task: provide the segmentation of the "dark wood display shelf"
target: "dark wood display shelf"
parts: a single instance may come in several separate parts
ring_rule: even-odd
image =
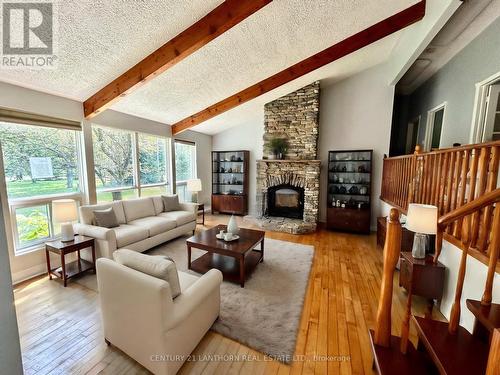
[[[249,151],[241,150],[237,151],[212,151],[212,196],[211,203],[212,213],[216,212],[241,215],[245,215],[248,211],[249,167]],[[221,172],[218,164],[230,163],[243,164],[242,171],[234,172],[225,171]],[[221,182],[222,176],[229,174],[238,174],[238,179],[243,183],[227,183]],[[242,158],[242,161],[227,161],[218,159],[234,156]],[[239,193],[230,193],[229,190],[235,191]]]
[[[333,181],[333,177],[328,176],[327,199],[326,198],[327,210],[327,229],[367,234],[370,232],[371,210],[371,177],[373,150],[343,150],[341,151],[329,151],[329,156],[328,173],[338,175],[347,174],[351,175],[356,174],[362,174],[366,177],[357,178],[363,180],[367,179],[370,181],[349,183],[348,181],[343,182]],[[355,185],[366,186],[368,193],[365,194],[345,192],[333,192],[333,187],[344,186],[350,185]],[[363,171],[351,171],[333,170],[340,169],[349,162],[356,163],[364,162],[367,170]],[[336,197],[347,207],[332,207],[332,203]],[[360,203],[368,207],[362,209],[355,207]],[[337,161],[336,156],[340,154],[343,159]],[[352,156],[352,159],[346,160],[347,156]],[[361,157],[365,159],[358,159]]]

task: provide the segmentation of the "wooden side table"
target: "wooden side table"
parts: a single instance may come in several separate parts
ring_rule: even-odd
[[[197,224],[199,224],[205,225],[205,214],[204,203],[198,203],[198,207],[197,214],[199,215],[200,211],[202,214],[202,222],[200,223],[197,220]]]
[[[443,292],[445,272],[446,267],[442,263],[433,264],[433,257],[428,255],[425,259],[415,259],[410,252],[401,252],[400,271],[399,285],[406,289],[409,295],[416,295],[424,297],[429,301],[427,315],[431,315],[434,304],[433,299],[441,300]]]
[[[95,251],[95,242],[94,238],[77,235],[73,241],[63,242],[59,240],[45,243],[45,247],[47,267],[47,272],[50,280],[54,276],[63,280],[64,287],[66,287],[68,279],[87,271],[92,270],[95,274],[96,270],[95,265],[96,260]],[[51,268],[50,259],[50,252],[59,255],[61,263],[61,267],[53,269]],[[90,247],[92,250],[92,263],[81,258],[80,254],[80,250]],[[78,260],[66,264],[65,255],[73,252],[78,252]]]

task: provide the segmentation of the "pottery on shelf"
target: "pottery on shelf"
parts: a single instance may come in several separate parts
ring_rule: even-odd
[[[227,226],[227,232],[229,232],[233,234],[233,235],[237,235],[239,232],[239,228],[236,221],[236,218],[232,215]]]

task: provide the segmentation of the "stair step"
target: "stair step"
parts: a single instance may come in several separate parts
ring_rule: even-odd
[[[476,318],[491,334],[495,328],[500,328],[500,304],[492,304],[489,306],[482,306],[480,301],[468,299],[466,301],[468,309],[473,313]]]
[[[370,334],[372,349],[373,354],[374,352],[374,363],[379,375],[395,375],[408,374],[413,375],[432,374],[437,373],[436,368],[426,353],[420,352],[416,350],[411,342],[408,343],[408,348],[406,356],[400,352],[400,338],[395,336],[391,336],[391,346],[388,348],[382,347],[374,344],[374,331],[370,329]]]
[[[471,334],[464,328],[459,326],[455,334],[448,333],[448,323],[413,316],[412,318],[416,326],[419,339],[426,348],[432,360],[435,364],[441,374],[457,375],[462,374],[472,375],[477,374],[484,375],[486,371],[489,349],[488,345]]]

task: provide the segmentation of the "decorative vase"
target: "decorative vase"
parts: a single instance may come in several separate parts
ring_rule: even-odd
[[[234,215],[232,215],[227,226],[227,232],[229,232],[233,234],[233,235],[237,235],[239,232],[239,228],[238,226],[235,218]]]

